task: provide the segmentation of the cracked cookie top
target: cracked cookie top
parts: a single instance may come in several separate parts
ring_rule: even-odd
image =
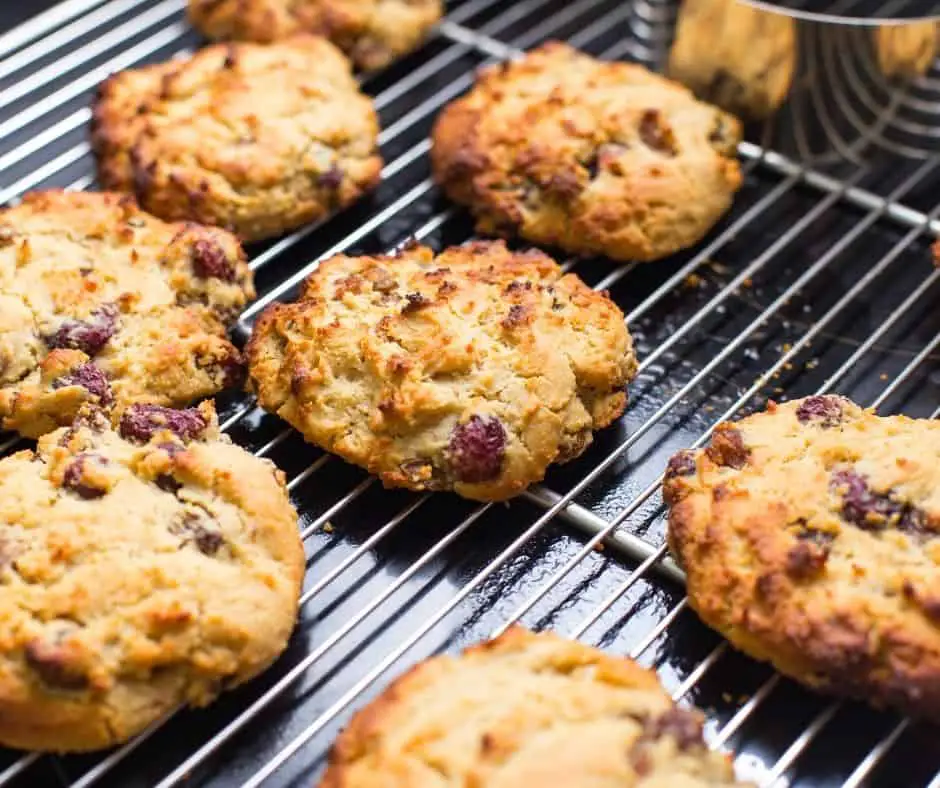
[[[116,429],[99,409],[86,405],[71,426],[42,436],[36,452],[22,451],[0,461],[0,619],[4,623],[0,652],[0,744],[18,748],[66,751],[97,749],[124,741],[181,703],[206,704],[225,688],[239,684],[261,671],[283,650],[294,623],[304,562],[295,513],[289,502],[282,475],[269,461],[255,458],[220,435],[212,404],[182,411],[147,405],[131,406]]]
[[[500,242],[478,242],[436,254],[427,247],[412,246],[390,257],[336,257],[322,263],[307,281],[299,302],[269,307],[258,320],[247,350],[251,380],[262,406],[295,426],[308,440],[378,475],[386,485],[419,490],[452,490],[471,499],[490,500],[509,498],[543,477],[549,464],[578,457],[591,441],[592,431],[610,424],[626,407],[625,386],[637,369],[631,339],[619,309],[606,295],[594,292],[574,275],[564,275],[556,263],[539,251],[511,252]]]
[[[272,42],[301,32],[325,36],[344,51],[358,67],[369,70],[382,68],[417,47],[441,17],[443,6],[442,0],[189,0],[188,11],[191,23],[210,38]]]
[[[190,219],[231,229],[247,241],[270,237],[323,217],[346,206],[377,184],[382,164],[377,151],[378,121],[370,98],[361,93],[346,58],[324,38],[301,36],[269,45],[241,43],[210,46],[186,58],[118,73],[101,85],[93,112],[93,146],[98,157],[100,181],[107,187],[134,193],[144,208],[166,219]]]
[[[440,656],[427,660],[394,682],[377,700],[356,714],[335,745],[320,788],[428,788],[444,785],[502,788],[599,788],[616,785],[679,785],[690,788],[744,785],[735,781],[729,756],[707,750],[702,737],[702,716],[696,711],[675,707],[653,673],[630,661],[551,634],[534,634],[515,626],[498,639],[473,647],[458,657]]]
[[[442,111],[432,132],[434,175],[451,199],[471,208],[481,232],[508,236],[516,234],[536,243],[550,244],[574,253],[604,255],[617,260],[656,260],[699,241],[727,209],[742,180],[734,151],[742,135],[739,122],[721,110],[696,100],[689,90],[635,64],[598,61],[562,43],[551,42],[520,59],[484,70],[472,90]]]
[[[35,437],[70,422],[81,405],[88,401],[115,408],[117,417],[133,401],[170,406],[182,405],[242,381],[241,355],[225,336],[226,327],[254,295],[251,274],[237,240],[228,232],[192,224],[168,224],[140,210],[132,197],[110,194],[49,191],[27,195],[20,206],[0,210],[0,427]]]
[[[676,454],[667,470],[663,493],[670,506],[669,543],[688,575],[689,601],[702,618],[749,655],[772,662],[780,671],[812,687],[897,708],[938,721],[940,713],[940,421],[879,416],[837,396],[814,396],[780,405],[770,403],[766,411],[717,428],[708,449]]]

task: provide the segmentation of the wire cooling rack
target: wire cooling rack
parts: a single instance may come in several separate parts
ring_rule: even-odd
[[[928,250],[940,217],[940,79],[936,71],[907,85],[892,84],[876,73],[869,40],[855,33],[806,25],[800,30],[801,65],[791,101],[776,123],[753,129],[740,148],[746,180],[730,214],[698,248],[655,264],[617,266],[601,259],[564,262],[597,289],[608,289],[628,317],[642,363],[625,419],[599,435],[588,453],[508,505],[478,505],[449,496],[384,491],[371,477],[309,446],[281,422],[260,412],[246,394],[219,400],[224,427],[238,443],[282,466],[299,511],[308,567],[300,622],[286,654],[268,673],[202,711],[179,710],[127,745],[102,755],[71,757],[0,752],[0,786],[311,786],[339,727],[393,677],[421,658],[497,634],[513,621],[554,630],[655,666],[673,696],[706,709],[710,746],[735,748],[740,772],[764,786],[940,786],[934,732],[907,719],[814,695],[732,651],[687,610],[680,571],[666,558],[659,475],[673,450],[704,443],[716,423],[763,406],[766,400],[836,390],[883,411],[935,418],[940,412],[940,290]],[[265,303],[289,297],[321,258],[339,251],[379,253],[413,236],[439,248],[473,237],[466,214],[442,201],[428,178],[428,131],[438,109],[470,86],[475,68],[552,38],[562,38],[596,55],[662,66],[677,10],[668,0],[466,0],[449,4],[447,17],[421,51],[363,82],[383,117],[384,181],[377,194],[334,219],[249,251],[261,298],[240,317],[242,336]],[[200,44],[183,19],[183,0],[69,0],[0,38],[0,202],[37,187],[93,188],[93,166],[87,142],[90,97],[97,83],[117,69],[187,53]],[[3,453],[27,444],[0,435]]]

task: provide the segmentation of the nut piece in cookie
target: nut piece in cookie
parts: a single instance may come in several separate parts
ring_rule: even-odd
[[[656,260],[698,242],[728,209],[742,179],[734,151],[742,135],[739,122],[725,112],[697,100],[688,89],[634,64],[599,61],[556,41],[531,52],[521,60],[486,69],[468,94],[449,105],[439,116],[432,133],[432,164],[435,178],[451,199],[468,207],[476,217],[479,232],[507,236],[518,235],[535,243],[550,244],[575,254],[602,255],[618,260]]]
[[[311,442],[379,476],[386,485],[417,490],[450,490],[479,501],[510,498],[542,478],[550,464],[576,458],[591,443],[593,431],[609,425],[626,406],[625,386],[635,373],[636,363],[623,315],[606,295],[596,293],[539,251],[511,253],[502,242],[478,242],[436,254],[429,248],[414,246],[390,257],[336,257],[322,263],[307,281],[299,302],[269,307],[258,320],[247,349],[251,381],[262,407],[288,421]]]
[[[443,0],[189,0],[188,13],[191,24],[211,39],[243,40],[267,43],[302,33],[324,36],[344,51],[359,68],[370,70],[382,68],[418,47],[441,17],[443,9]]]
[[[762,10],[734,0],[683,0],[679,13],[675,39],[670,52],[668,74],[691,89],[700,98],[713,103],[737,115],[759,119],[769,116],[784,102],[791,85],[796,59],[796,22],[787,15]]]
[[[237,239],[228,232],[194,224],[170,224],[140,210],[132,197],[123,195],[50,191],[27,195],[20,206],[0,211],[0,271],[0,426],[33,438],[70,422],[85,403],[114,408],[116,419],[133,402],[169,407],[180,406],[238,383],[242,377],[241,353],[227,340],[226,329],[254,295],[252,276]]]
[[[93,146],[98,159],[100,181],[107,187],[133,193],[144,208],[165,219],[187,219],[224,227],[251,241],[271,237],[327,216],[347,206],[378,184],[382,162],[377,150],[378,120],[370,98],[361,93],[345,56],[325,39],[304,35],[271,45],[242,43],[210,46],[185,59],[122,72],[101,84],[93,112]]]
[[[496,786],[550,786],[653,785],[698,788],[746,785],[735,780],[730,758],[706,748],[702,733],[703,716],[696,710],[675,707],[653,673],[630,661],[552,634],[534,634],[516,626],[497,639],[473,647],[458,656],[435,656],[408,671],[366,708],[358,712],[333,747],[320,788],[370,788],[379,784],[427,788],[440,785],[440,774],[446,774],[453,785]]]
[[[909,80],[925,74],[940,52],[940,25],[935,20],[903,24],[881,25],[873,32],[875,53],[880,70],[886,77]]]
[[[13,748],[74,752],[110,747],[127,740],[181,704],[206,705],[224,689],[239,685],[261,672],[284,650],[295,622],[305,557],[282,473],[269,461],[254,457],[221,435],[213,406],[207,402],[188,412],[134,405],[117,431],[100,409],[86,405],[71,426],[43,435],[35,452],[23,451],[0,460],[0,522],[4,523],[0,553],[0,615],[5,623],[0,655],[4,680],[0,686],[0,744]]]
[[[669,545],[687,574],[689,601],[701,618],[748,655],[771,662],[781,672],[813,688],[940,721],[940,424],[937,420],[878,416],[841,397],[827,394],[778,405],[733,424],[720,424],[708,449],[677,454],[670,462],[664,481],[664,496],[669,506]]]

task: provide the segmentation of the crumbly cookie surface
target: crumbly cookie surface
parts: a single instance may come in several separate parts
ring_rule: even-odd
[[[796,59],[796,22],[789,16],[756,8],[736,0],[683,0],[677,23],[675,40],[670,51],[668,75],[692,89],[700,99],[712,102],[736,115],[761,119],[771,115],[785,100],[792,81]]]
[[[838,396],[816,396],[780,405],[770,404],[767,411],[718,428],[708,449],[676,454],[668,468],[663,492],[670,506],[669,545],[687,573],[690,604],[704,620],[744,652],[770,662],[782,672],[814,688],[890,706],[938,721],[940,708],[940,421],[877,416]]]
[[[652,673],[629,661],[550,634],[537,635],[515,627],[496,640],[473,647],[458,657],[442,656],[429,659],[396,681],[372,704],[358,713],[336,743],[320,788],[429,788],[442,785],[517,788],[540,786],[547,788],[606,788],[610,786],[737,786],[728,757],[705,749],[699,713],[675,707]]]
[[[417,490],[452,490],[472,499],[495,500],[511,497],[542,478],[549,464],[577,457],[591,441],[593,431],[611,423],[626,407],[625,386],[636,370],[631,339],[620,311],[605,295],[596,293],[541,252],[512,253],[502,242],[482,242],[449,249],[437,256],[427,247],[411,247],[392,257],[336,257],[321,264],[308,280],[298,303],[272,306],[259,318],[247,350],[251,380],[262,407],[284,418],[314,443],[379,476],[386,485]]]
[[[485,70],[469,94],[449,105],[440,115],[433,130],[432,161],[436,178],[451,199],[470,208],[481,232],[507,236],[515,234],[537,243],[551,244],[573,253],[605,255],[618,260],[654,260],[698,242],[728,208],[742,178],[734,153],[741,133],[737,119],[695,99],[687,89],[634,64],[601,62],[556,41],[533,51],[520,60]]]
[[[192,224],[168,224],[140,210],[130,196],[50,191],[27,195],[20,206],[0,210],[0,427],[35,437],[70,422],[85,401],[114,407],[117,416],[133,401],[176,407],[215,393],[242,380],[241,355],[224,334],[227,326],[254,295],[251,274],[237,240],[228,232]]]
[[[284,648],[295,621],[304,561],[295,512],[289,502],[282,474],[268,461],[255,458],[220,435],[212,404],[181,411],[136,404],[125,413],[116,431],[102,412],[86,405],[72,426],[42,436],[36,452],[22,451],[0,461],[0,611],[0,743],[9,747],[63,751],[81,751],[111,746],[127,739],[181,703],[207,704],[223,689],[242,683],[267,667]]]
[[[320,35],[329,39],[344,51],[358,67],[368,70],[381,68],[418,47],[442,15],[443,7],[441,0],[189,0],[188,10],[191,23],[210,38],[272,42],[300,33]]]
[[[189,219],[230,229],[246,240],[258,240],[277,235],[346,207],[378,183],[382,163],[377,151],[378,121],[370,98],[361,93],[346,58],[324,38],[301,36],[269,45],[242,43],[209,46],[188,58],[121,72],[101,85],[94,109],[93,143],[98,159],[100,181],[107,187],[134,193],[144,208],[165,219]]]

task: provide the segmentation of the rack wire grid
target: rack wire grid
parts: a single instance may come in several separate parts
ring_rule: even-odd
[[[812,694],[731,650],[687,609],[680,572],[666,555],[660,473],[672,451],[705,443],[716,423],[762,407],[766,400],[836,390],[883,411],[935,418],[939,412],[940,272],[930,264],[930,239],[940,233],[940,158],[937,154],[940,72],[897,87],[872,71],[870,42],[848,31],[806,27],[801,32],[801,72],[781,120],[752,130],[739,148],[747,177],[731,213],[700,246],[656,264],[618,266],[599,259],[565,261],[594,288],[608,290],[625,312],[642,362],[625,419],[597,435],[589,452],[507,505],[479,505],[450,496],[386,491],[364,473],[314,449],[242,393],[220,399],[223,426],[237,442],[283,467],[300,513],[308,567],[298,627],[284,656],[263,676],[201,711],[179,710],[129,743],[105,754],[72,757],[0,752],[0,786],[313,786],[331,742],[345,721],[394,677],[422,658],[496,635],[513,621],[570,636],[654,666],[674,698],[706,709],[709,746],[736,750],[739,773],[763,786],[940,785],[933,731],[907,719]],[[241,317],[242,334],[265,304],[290,296],[319,260],[340,251],[379,253],[413,236],[440,248],[473,237],[467,215],[442,201],[428,178],[428,132],[436,111],[470,86],[476,67],[556,37],[594,54],[662,66],[677,11],[671,0],[465,0],[448,4],[447,15],[423,49],[363,83],[381,112],[385,178],[377,194],[339,216],[250,251],[261,297]],[[95,183],[86,130],[91,93],[99,81],[116,70],[189,52],[201,43],[183,20],[184,0],[69,0],[0,38],[0,198],[7,202],[36,187],[92,188]],[[3,453],[21,446],[14,437],[0,436]]]

